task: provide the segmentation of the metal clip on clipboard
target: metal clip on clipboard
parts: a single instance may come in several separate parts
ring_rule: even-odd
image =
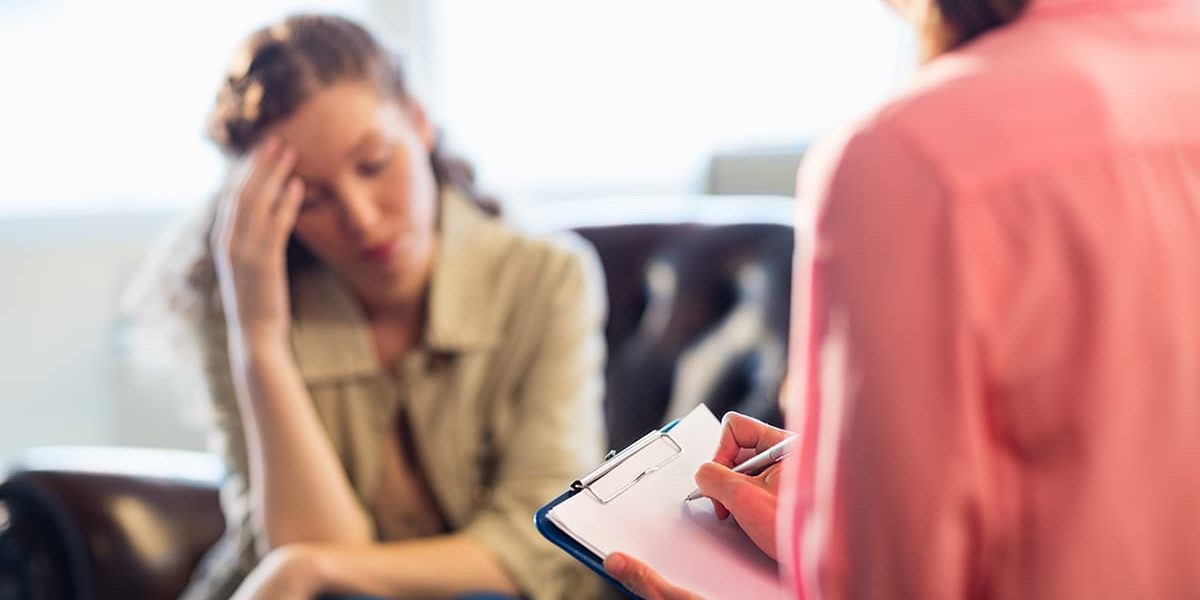
[[[611,454],[599,467],[571,484],[571,489],[577,492],[587,490],[600,504],[607,504],[635,485],[645,477],[660,469],[678,457],[682,452],[682,447],[665,431],[653,431],[615,455]]]

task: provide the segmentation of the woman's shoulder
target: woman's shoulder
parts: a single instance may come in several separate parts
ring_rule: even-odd
[[[955,189],[975,189],[1076,158],[1110,142],[1121,117],[1115,110],[1127,97],[1120,82],[1136,75],[1096,64],[1122,63],[1152,65],[1154,58],[1110,40],[1090,38],[1086,29],[1072,24],[1033,19],[1019,21],[986,34],[925,64],[896,96],[856,125],[853,136],[860,142],[873,137],[898,141],[937,169]]]
[[[451,256],[469,255],[469,264],[494,277],[509,278],[560,278],[566,273],[599,270],[599,260],[593,246],[581,236],[569,230],[537,231],[485,214],[468,199],[450,193],[446,199],[446,221],[443,225],[444,249]]]
[[[513,239],[513,253],[522,260],[528,260],[542,265],[543,269],[551,272],[569,270],[583,270],[599,264],[599,258],[593,245],[575,231],[566,230],[543,233],[523,231],[510,226],[506,226]]]
[[[578,233],[568,230],[548,232],[534,232],[523,230],[508,224],[500,224],[509,240],[506,260],[520,268],[512,269],[512,274],[525,281],[521,284],[531,290],[537,289],[547,292],[555,291],[559,293],[576,294],[583,290],[590,294],[596,294],[603,290],[604,273],[601,260],[594,246]]]
[[[571,310],[601,310],[605,303],[603,273],[600,261],[593,247],[579,235],[567,230],[545,233],[527,230],[495,218],[487,217],[459,199],[450,198],[446,206],[441,257],[435,271],[433,284],[434,312],[455,315],[460,320],[469,314],[481,329],[495,328],[521,315],[542,315],[543,319],[559,307]]]

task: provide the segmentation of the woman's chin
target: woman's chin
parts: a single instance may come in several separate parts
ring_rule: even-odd
[[[422,268],[410,260],[404,260],[404,256],[397,256],[390,260],[380,261],[361,262],[353,266],[349,272],[343,273],[344,277],[351,282],[362,296],[377,298],[389,298],[401,303],[412,301],[419,297],[426,286],[428,277],[422,275]]]

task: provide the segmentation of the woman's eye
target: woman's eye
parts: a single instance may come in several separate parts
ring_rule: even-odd
[[[360,176],[369,177],[377,174],[383,171],[390,164],[393,154],[389,152],[387,155],[374,160],[359,163],[357,167],[357,171]]]
[[[302,200],[300,208],[301,211],[308,210],[320,206],[325,200],[324,196],[317,194],[308,194]]]

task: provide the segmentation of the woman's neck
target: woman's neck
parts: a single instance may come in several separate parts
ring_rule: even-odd
[[[403,300],[390,302],[364,302],[365,311],[378,359],[385,370],[394,371],[401,359],[420,344],[424,333],[426,320],[426,294],[420,294],[416,299],[408,301]]]
[[[423,321],[432,280],[433,261],[429,260],[419,269],[423,272],[411,272],[385,282],[375,280],[368,282],[349,282],[355,297],[363,308],[368,320],[372,322],[405,323],[419,323]]]
[[[425,329],[428,302],[432,280],[433,262],[431,257],[420,266],[420,272],[410,272],[405,276],[392,279],[385,284],[377,280],[368,285],[352,285],[356,297],[363,309],[373,335],[377,352],[385,369],[391,370],[403,356],[421,342]]]

